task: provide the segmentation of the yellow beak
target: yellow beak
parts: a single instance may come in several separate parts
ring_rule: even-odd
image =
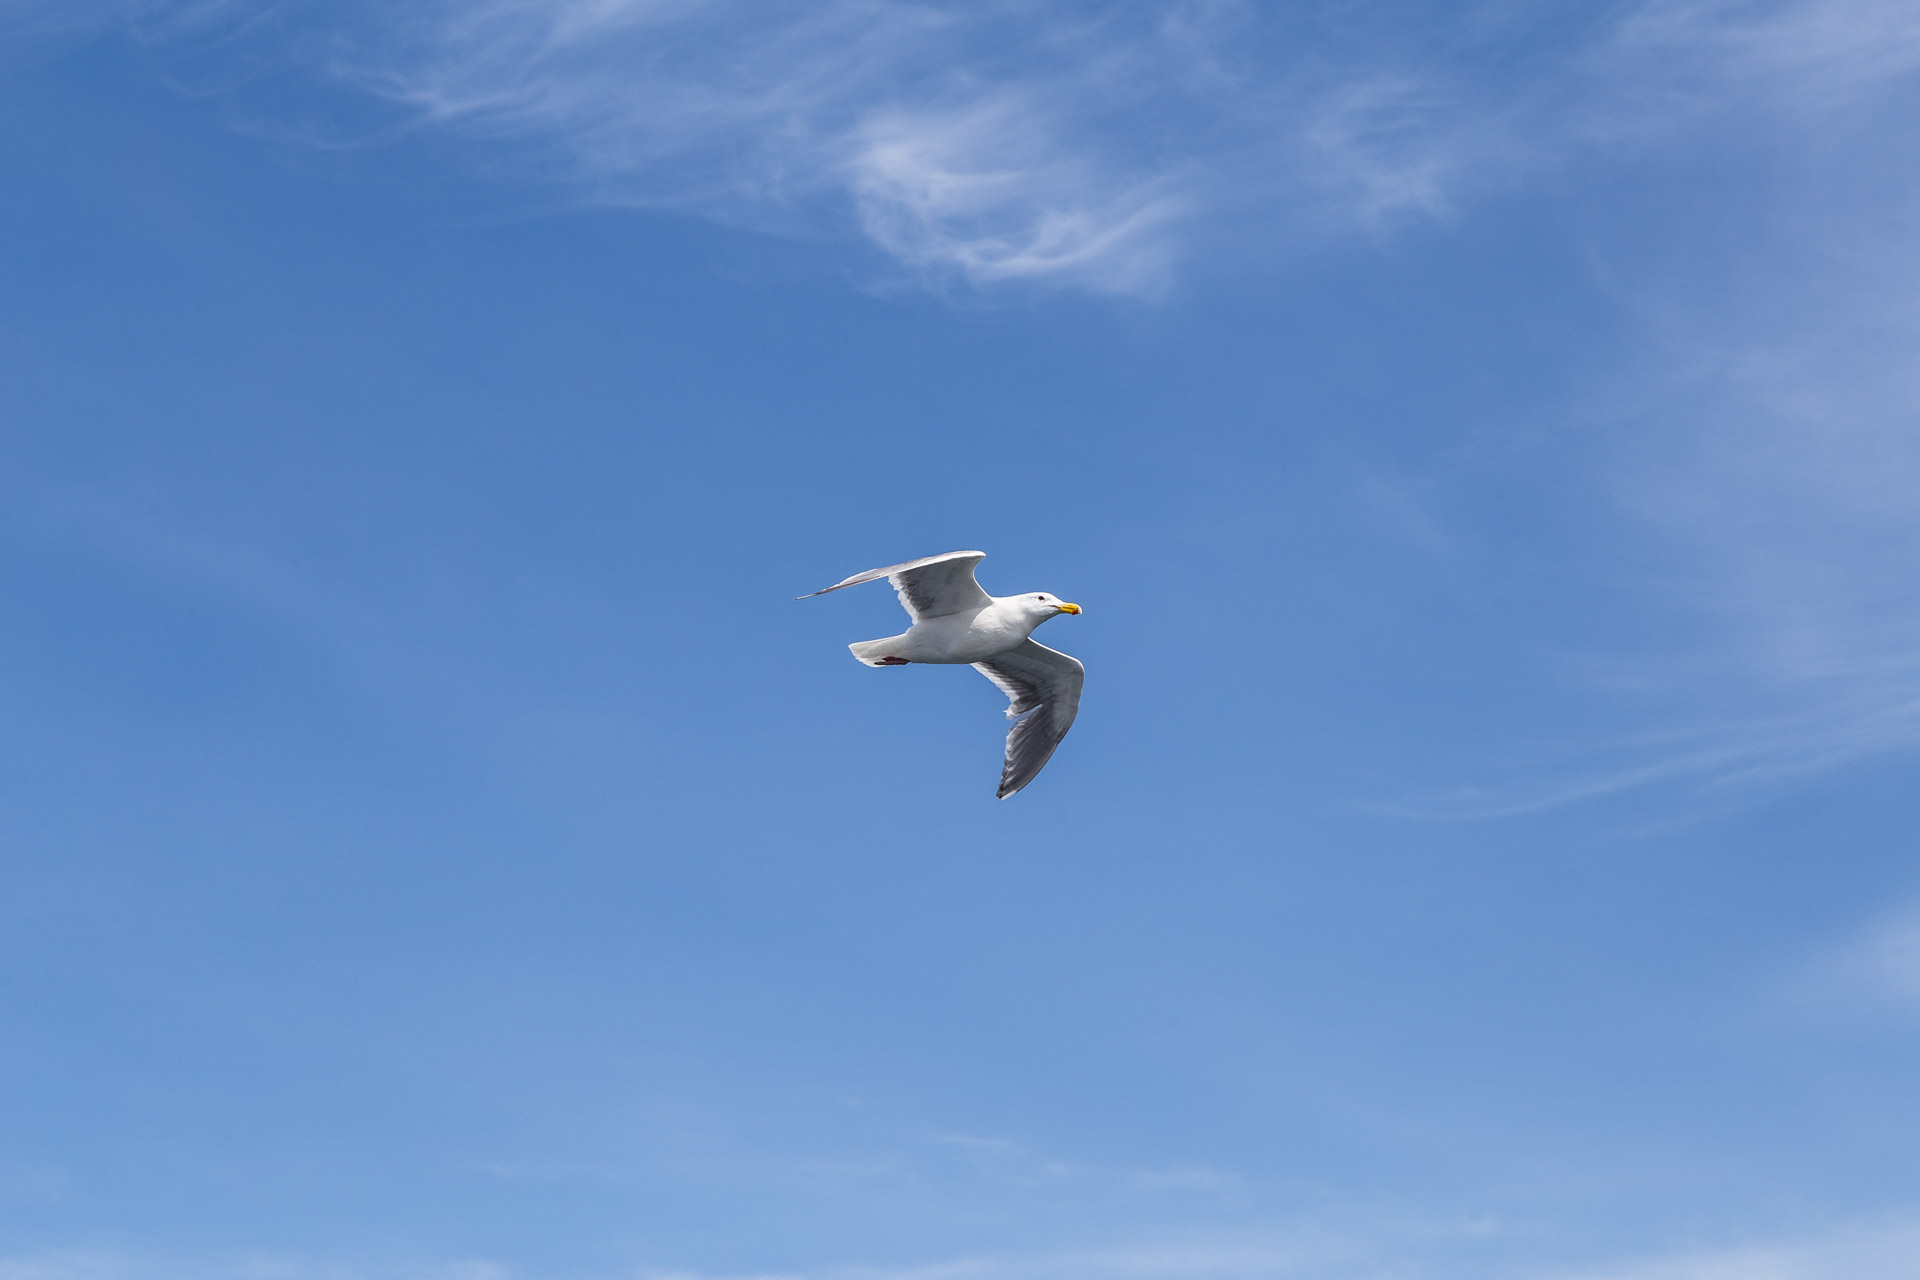
[[[1062,602],[1057,607],[1060,612],[1078,615],[1082,613],[1081,607],[1077,604]]]

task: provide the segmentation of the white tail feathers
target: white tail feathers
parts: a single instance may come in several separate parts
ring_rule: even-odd
[[[853,656],[862,663],[873,666],[892,665],[882,662],[883,659],[896,655],[905,636],[895,636],[875,640],[851,643],[848,647]]]

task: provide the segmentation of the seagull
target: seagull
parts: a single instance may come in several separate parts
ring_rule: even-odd
[[[945,553],[859,573],[800,600],[886,577],[913,623],[902,635],[849,644],[853,656],[867,666],[882,667],[914,663],[972,665],[1011,699],[1006,716],[1015,721],[1006,738],[1005,761],[996,797],[1004,799],[1028,785],[1046,763],[1076,718],[1085,671],[1080,661],[1032,640],[1031,633],[1042,623],[1061,614],[1081,614],[1081,607],[1043,592],[1004,597],[989,596],[976,582],[973,572],[986,553],[972,550]]]

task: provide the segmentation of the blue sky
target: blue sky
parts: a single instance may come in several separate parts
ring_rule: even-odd
[[[446,0],[409,6],[0,0],[0,421],[6,794],[0,809],[0,1280],[1888,1280],[1920,1272],[1920,799],[1920,361],[1920,15],[1877,0],[1342,5]],[[884,588],[792,599],[873,564],[978,546],[989,591],[1054,591],[1086,607],[1044,633],[1090,671],[1079,724],[1035,786],[995,802],[1003,698],[971,672],[861,669],[842,646],[899,628]]]

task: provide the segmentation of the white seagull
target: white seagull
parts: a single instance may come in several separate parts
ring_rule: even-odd
[[[1026,787],[1046,763],[1075,720],[1085,672],[1081,662],[1029,638],[1038,625],[1061,614],[1081,614],[1080,607],[1046,593],[991,597],[975,582],[974,567],[985,557],[981,551],[956,551],[862,572],[802,599],[887,577],[913,622],[903,635],[848,645],[857,660],[876,667],[915,663],[972,665],[1011,698],[1007,716],[1016,721],[1007,735],[1003,774],[996,796],[1003,799]]]

